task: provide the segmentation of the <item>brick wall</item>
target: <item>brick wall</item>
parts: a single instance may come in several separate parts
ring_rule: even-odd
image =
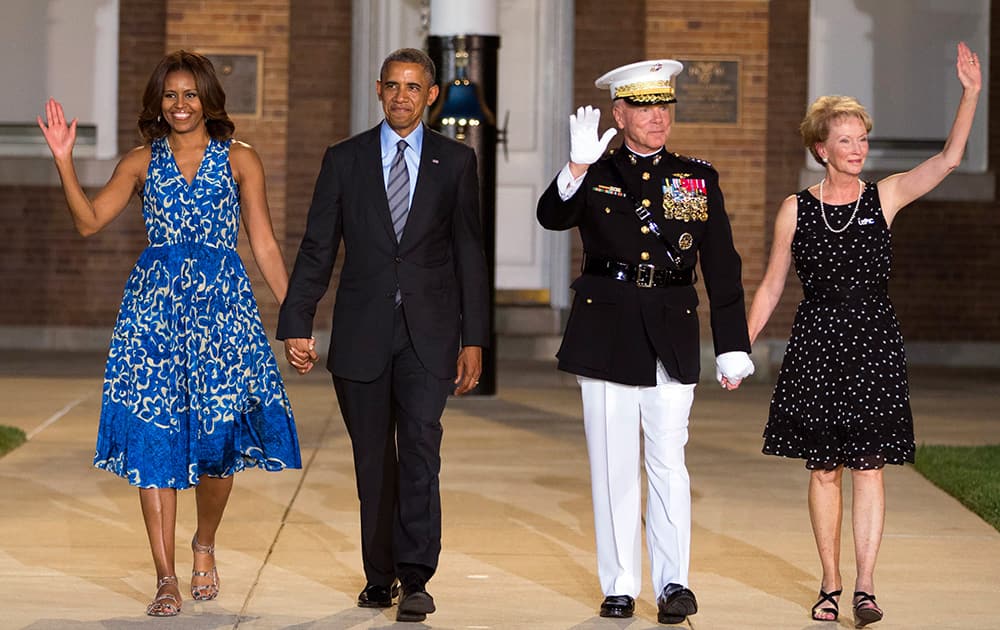
[[[804,164],[804,153],[798,128],[803,117],[808,96],[808,62],[809,4],[796,0],[773,0],[769,17],[769,66],[776,70],[769,74],[767,85],[767,167],[765,179],[765,220],[758,238],[765,248],[757,251],[757,255],[768,256],[773,238],[774,220],[779,206],[785,197],[799,190],[799,174]],[[794,270],[790,270],[783,297],[760,337],[787,339],[797,305],[802,297],[801,287]],[[766,258],[759,260],[760,274],[744,274],[748,308],[763,274]],[[789,80],[799,76],[802,80]]]
[[[264,166],[268,199],[272,222],[279,243],[283,242],[286,222],[287,134],[288,107],[290,0],[167,0],[167,50],[182,48],[198,51],[237,54],[261,53],[262,67],[258,69],[258,84],[262,91],[261,110],[258,116],[231,115],[236,125],[235,138],[253,146],[260,156]],[[239,244],[239,251],[249,273],[265,327],[272,331],[276,323],[277,304],[253,261],[244,229]]]
[[[144,89],[154,67],[164,54],[166,43],[166,0],[120,0],[119,11],[119,52],[118,105],[119,118],[118,133],[118,148],[122,154],[141,143],[136,123]]]
[[[748,302],[764,270],[775,212],[782,198],[796,190],[804,158],[796,129],[806,105],[808,3],[790,0],[712,0],[689,7],[639,1],[610,6],[598,0],[576,0],[574,105],[592,104],[609,109],[608,95],[592,87],[593,79],[612,67],[647,57],[714,57],[740,59],[742,110],[738,126],[675,125],[669,148],[710,160],[719,168],[744,266]],[[120,0],[119,144],[122,151],[136,144],[135,121],[141,91],[154,64],[166,50],[182,47],[222,51],[261,50],[264,103],[260,118],[236,117],[237,137],[254,145],[264,161],[274,227],[290,265],[305,225],[305,215],[324,146],[348,135],[349,89],[357,86],[350,76],[351,0],[217,0]],[[60,189],[41,186],[0,186],[0,233],[6,238],[0,253],[0,326],[72,326],[111,331],[126,276],[146,241],[137,201],[103,232],[86,240],[75,234]],[[895,266],[891,291],[908,341],[1000,341],[1000,317],[991,302],[1000,289],[1000,214],[997,202],[963,203],[922,201],[903,211],[894,226]],[[800,292],[793,274],[781,303],[764,335],[785,339]],[[250,257],[246,257],[267,326],[273,330],[275,306]],[[1000,125],[990,124],[990,166],[994,169],[1000,154]],[[995,121],[1000,115],[1000,97],[978,113]],[[316,324],[325,329],[330,307],[328,297]],[[992,45],[991,67],[1000,67],[1000,46]],[[1000,94],[998,72],[988,79],[994,95]],[[991,33],[1000,33],[995,11],[991,17]],[[576,243],[572,270],[578,269],[580,244]]]
[[[668,148],[707,159],[719,169],[737,246],[743,258],[743,275],[748,307],[765,268],[772,238],[774,215],[783,198],[799,189],[799,173],[806,163],[797,128],[807,105],[809,14],[808,3],[790,0],[712,0],[691,5],[638,2],[625,4],[611,11],[598,1],[576,1],[575,105],[591,103],[604,107],[608,97],[591,87],[594,78],[612,67],[647,57],[740,59],[741,120],[738,126],[675,124]],[[891,292],[907,341],[1000,343],[1000,312],[991,304],[1000,287],[1000,202],[918,201],[901,213],[894,224],[894,266]],[[787,338],[802,290],[792,270],[782,299],[762,337]],[[1000,154],[1000,125],[990,124],[990,167],[994,169]],[[1000,117],[1000,99],[993,97],[988,111],[981,107],[978,116]],[[575,238],[571,273],[575,274],[579,264],[579,241]],[[992,45],[991,67],[1000,67],[1000,47]],[[998,72],[989,79],[993,94],[1000,94]],[[991,33],[1000,33],[997,12],[991,14]],[[703,334],[708,337],[706,309],[702,309]]]
[[[0,326],[93,326],[107,328],[109,337],[120,303],[125,280],[132,265],[145,243],[141,217],[136,203],[98,236],[83,240],[74,230],[61,190],[44,187],[4,186],[0,190],[0,227],[7,245],[0,250],[0,266],[3,276],[3,298],[0,302]]]
[[[919,201],[901,211],[893,224],[894,267],[889,291],[907,341],[979,341],[1000,342],[1000,311],[996,306],[996,296],[1000,294],[1000,203],[995,200],[988,202]],[[994,69],[988,80],[991,97],[988,109],[981,102],[976,116],[989,116],[989,168],[995,172],[1000,159],[1000,71],[1000,12],[991,10],[990,27],[991,36],[990,67]]]
[[[574,40],[574,76],[573,111],[580,106],[591,105],[599,108],[602,112],[600,133],[614,125],[609,91],[594,88],[594,80],[613,68],[645,58],[646,20],[646,0],[637,0],[616,5],[613,11],[608,11],[608,3],[602,0],[576,0],[574,10],[575,27]],[[582,261],[582,243],[577,230],[572,230],[572,237],[570,273],[574,278],[579,272]],[[612,140],[612,146],[620,144],[620,135]]]
[[[6,242],[0,250],[0,326],[63,326],[92,327],[110,332],[118,310],[126,277],[146,242],[140,204],[135,199],[117,220],[97,235],[85,240],[75,232],[61,189],[39,186],[0,186],[0,231]],[[119,7],[121,39],[119,49],[119,147],[123,150],[138,145],[135,123],[142,89],[155,63],[163,55],[164,37],[165,0],[121,0]]]
[[[1000,287],[1000,202],[917,201],[899,214],[893,224],[894,265],[889,290],[907,342],[1000,342],[1000,313],[993,304]],[[789,80],[789,77],[808,77],[807,59],[809,28],[809,6],[795,0],[772,0],[771,9],[770,67],[778,69],[768,81],[767,223],[766,237],[769,249],[774,216],[782,199],[799,189],[798,174],[806,162],[797,129],[806,108],[807,80]],[[801,291],[797,278],[790,272],[784,297],[762,336],[787,339]],[[994,124],[1000,114],[1000,99],[993,97],[988,109],[981,104],[976,116],[990,116],[989,168],[995,169],[1000,157],[1000,125]],[[998,12],[991,12],[992,49],[990,66],[996,68],[1000,62]],[[988,78],[992,94],[1000,94],[1000,74],[995,72]],[[760,278],[746,275],[749,296]]]
[[[237,138],[255,146],[265,166],[270,209],[276,233],[290,265],[305,225],[305,216],[324,146],[348,134],[350,103],[351,0],[268,0],[203,2],[199,0],[121,0],[119,58],[119,150],[124,152],[140,143],[135,124],[143,89],[154,66],[166,51],[181,48],[219,52],[262,52],[263,107],[258,117],[234,116]],[[118,310],[125,279],[147,241],[137,198],[106,230],[86,240],[74,231],[61,190],[44,186],[0,186],[0,233],[5,234],[5,246],[0,249],[0,326],[68,326],[110,331]],[[245,234],[240,238],[240,252],[249,270],[266,325],[273,330],[277,307],[251,258]],[[294,44],[289,44],[291,29],[295,28]],[[285,208],[293,207],[290,220]]]
[[[350,86],[354,85],[351,76],[351,0],[293,0],[290,25],[291,43],[289,73],[288,162],[286,229],[283,248],[290,271],[305,229],[307,212],[325,148],[350,134]],[[329,329],[334,292],[332,288],[318,307],[314,322],[317,329]],[[373,77],[359,79],[357,90],[372,85]],[[343,248],[334,274],[338,273],[343,254]]]
[[[769,13],[767,0],[710,0],[691,5],[647,4],[647,58],[662,58],[738,60],[740,113],[738,124],[713,124],[675,123],[668,144],[669,150],[709,160],[718,170],[737,249],[742,256],[744,281],[761,277],[764,245],[760,236],[763,230],[765,197],[763,184],[766,172],[766,135]],[[708,302],[703,283],[698,284],[702,307],[700,311],[703,338],[710,338]],[[683,94],[679,94],[678,108],[683,107]]]
[[[764,244],[760,238],[765,222],[764,167],[766,158],[768,51],[769,12],[767,0],[708,1],[690,5],[638,2],[624,3],[611,14],[604,3],[589,0],[578,0],[576,6],[575,59],[575,105],[594,104],[603,108],[602,127],[611,126],[609,93],[593,88],[594,79],[616,66],[648,58],[700,58],[737,59],[740,63],[741,117],[738,125],[674,124],[668,144],[670,150],[710,160],[719,171],[737,247],[743,257],[743,279],[759,278],[763,271]],[[577,274],[581,252],[578,235],[574,237],[572,273]],[[709,339],[708,308],[701,310],[703,334]],[[699,285],[702,303],[707,305],[703,285]]]

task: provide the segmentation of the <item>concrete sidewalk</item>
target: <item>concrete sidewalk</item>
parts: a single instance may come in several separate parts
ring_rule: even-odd
[[[155,584],[136,491],[114,475],[90,468],[100,403],[103,356],[3,353],[0,362],[0,424],[18,425],[32,435],[29,442],[0,460],[0,628],[118,629],[149,624],[161,628],[365,628],[540,629],[597,628],[616,630],[659,627],[648,577],[633,620],[600,620],[588,473],[577,388],[548,364],[505,364],[500,376],[501,392],[494,398],[452,400],[446,413],[443,474],[444,546],[438,575],[428,586],[439,608],[424,624],[395,624],[395,610],[359,609],[353,603],[362,586],[357,505],[350,448],[326,373],[286,378],[300,431],[304,469],[273,474],[252,470],[240,474],[217,541],[222,593],[217,601],[202,603],[186,598],[179,618],[158,620],[143,615]],[[854,626],[846,599],[839,624],[811,622],[807,616],[821,579],[805,503],[807,475],[801,462],[759,455],[771,385],[755,382],[729,394],[708,383],[699,386],[692,418],[688,462],[693,484],[692,586],[701,610],[682,626],[701,629],[848,628]],[[1000,534],[906,466],[887,470],[888,516],[877,576],[877,598],[887,614],[879,629],[1000,629]],[[1000,443],[999,375],[930,371],[914,374],[911,385],[919,442],[957,444]],[[186,543],[194,532],[194,492],[181,492],[178,519],[178,573],[184,593],[191,556]],[[854,574],[848,498],[843,546],[844,590],[852,587]]]

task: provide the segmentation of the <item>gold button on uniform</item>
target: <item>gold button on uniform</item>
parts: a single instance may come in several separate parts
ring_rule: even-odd
[[[643,206],[647,208],[650,207],[651,203],[649,199],[643,199],[641,203],[642,203]]]
[[[611,213],[611,209],[608,207],[607,206],[604,210],[606,214],[610,214]]]
[[[650,231],[649,227],[643,226],[640,229],[641,233],[646,234],[648,234]]]
[[[592,304],[593,300],[589,298],[587,298],[586,301],[587,304]]]
[[[649,252],[641,252],[640,257],[643,261],[647,261],[651,258]]]
[[[650,178],[650,173],[646,172],[643,172],[642,177],[642,178],[644,181],[648,181]]]

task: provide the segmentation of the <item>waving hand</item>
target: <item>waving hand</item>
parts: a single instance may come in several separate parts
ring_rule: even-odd
[[[970,90],[978,93],[981,88],[981,70],[978,55],[972,51],[963,41],[958,44],[958,50],[956,66],[958,78],[964,90]]]
[[[37,122],[42,131],[43,135],[50,150],[57,161],[71,157],[73,147],[76,139],[77,119],[75,118],[67,125],[65,115],[61,104],[52,97],[45,104],[46,121],[37,116]]]
[[[883,210],[887,223],[891,224],[895,215],[900,209],[933,189],[951,172],[960,165],[972,127],[982,81],[979,57],[962,41],[957,47],[956,72],[963,89],[952,127],[941,152],[933,156],[909,171],[889,176],[878,183],[878,189]]]

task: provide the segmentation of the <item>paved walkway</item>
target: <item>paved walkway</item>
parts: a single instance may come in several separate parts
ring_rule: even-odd
[[[601,598],[596,575],[587,465],[577,389],[548,365],[504,365],[498,397],[454,400],[446,413],[443,474],[444,546],[439,573],[429,585],[440,609],[423,624],[394,624],[394,611],[358,609],[353,602],[361,586],[357,507],[349,445],[326,374],[287,378],[300,429],[304,470],[278,473],[241,472],[218,538],[221,598],[205,604],[186,599],[179,618],[159,621],[143,614],[155,584],[135,490],[118,478],[90,467],[99,407],[103,356],[3,353],[0,358],[0,423],[21,426],[32,440],[0,460],[0,628],[99,630],[154,625],[158,628],[318,628],[585,629],[627,630],[659,627],[648,580],[632,620],[602,620],[595,613]],[[687,456],[694,486],[692,584],[702,609],[683,626],[699,629],[852,628],[849,606],[838,624],[811,622],[807,617],[820,577],[805,505],[806,472],[800,462],[760,456],[760,434],[770,392],[768,383],[755,383],[730,394],[706,383],[698,387]],[[1000,534],[906,466],[887,473],[888,519],[877,573],[878,599],[887,612],[880,629],[1000,629]],[[913,377],[918,440],[930,443],[1000,443],[999,374],[922,372]],[[190,539],[194,524],[193,492],[180,493],[178,541]],[[854,577],[849,526],[844,538],[844,581],[849,589]],[[191,553],[180,543],[178,566],[183,588]]]

